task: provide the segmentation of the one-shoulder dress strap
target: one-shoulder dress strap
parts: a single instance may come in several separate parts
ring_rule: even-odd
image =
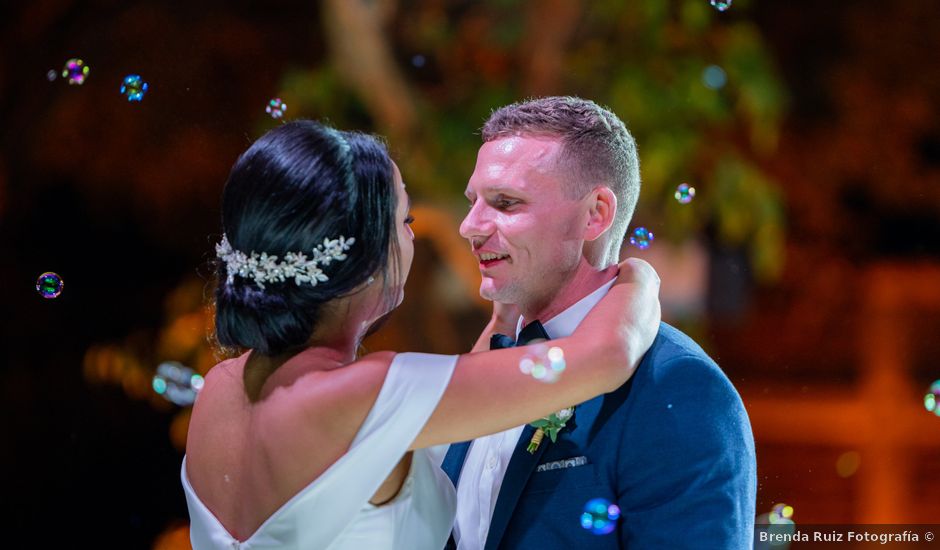
[[[185,457],[181,469],[181,477],[191,517],[191,539],[195,549],[298,550],[311,548],[326,549],[349,527],[402,458],[437,406],[451,378],[458,357],[415,353],[402,353],[395,356],[374,404],[356,435],[348,452],[312,483],[289,500],[247,540],[241,543],[237,542],[201,502],[188,482]],[[423,467],[426,460],[422,454],[416,462]],[[434,486],[423,489],[425,493],[439,490]],[[453,519],[447,519],[447,531]],[[423,468],[432,472],[438,468]]]
[[[420,432],[437,406],[451,378],[458,356],[449,356],[411,352],[397,354],[393,360],[377,399],[351,445],[350,452],[370,438],[383,438],[400,442],[403,454]]]
[[[298,507],[316,509],[316,515],[308,515],[302,510],[298,510],[302,517],[316,518],[317,528],[301,530],[305,540],[301,541],[300,548],[324,548],[343,531],[374,494],[400,461],[435,410],[452,376],[458,357],[419,353],[399,353],[393,359],[378,397],[346,454],[317,480],[309,493],[301,497]]]

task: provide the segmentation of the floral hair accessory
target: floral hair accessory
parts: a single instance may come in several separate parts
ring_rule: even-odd
[[[333,261],[341,261],[347,258],[346,252],[355,242],[354,238],[347,239],[343,236],[332,240],[327,238],[313,249],[309,258],[304,252],[288,252],[282,261],[278,261],[278,256],[265,253],[259,254],[253,251],[249,254],[233,249],[224,233],[221,242],[216,245],[216,256],[226,264],[227,277],[226,282],[231,285],[235,276],[253,279],[260,288],[265,289],[264,283],[281,282],[292,278],[297,286],[308,283],[315,287],[318,283],[328,281],[329,277],[324,274],[320,266],[328,265]]]

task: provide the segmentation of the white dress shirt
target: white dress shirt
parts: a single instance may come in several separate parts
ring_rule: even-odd
[[[457,513],[454,528],[454,536],[458,550],[482,550],[485,544],[500,488],[513,453],[524,428],[520,426],[503,432],[479,438],[472,442],[458,480],[457,497]],[[546,333],[553,338],[569,337],[592,308],[598,303],[614,283],[613,279],[543,324]],[[516,331],[516,338],[523,327],[523,320],[519,319]]]

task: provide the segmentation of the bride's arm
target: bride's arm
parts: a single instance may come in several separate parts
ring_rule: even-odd
[[[474,352],[486,351],[490,349],[490,340],[492,335],[498,333],[513,337],[515,333],[518,321],[521,315],[518,307],[514,305],[494,302],[494,310],[491,319],[481,334],[471,351]]]
[[[651,266],[641,260],[629,259],[620,265],[620,275],[608,293],[591,311],[571,337],[552,340],[550,345],[562,348],[567,367],[558,381],[551,384],[543,383],[521,373],[518,366],[523,356],[533,351],[532,346],[465,354],[460,357],[451,380],[436,409],[412,445],[412,449],[468,440],[484,435],[498,432],[527,423],[556,411],[614,390],[627,381],[652,343],[658,331],[660,319],[659,278]]]

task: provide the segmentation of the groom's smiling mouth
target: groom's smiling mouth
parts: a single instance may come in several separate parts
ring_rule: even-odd
[[[492,267],[502,262],[509,260],[510,256],[507,254],[501,254],[485,252],[483,253],[478,253],[479,263],[482,268],[487,268]]]

